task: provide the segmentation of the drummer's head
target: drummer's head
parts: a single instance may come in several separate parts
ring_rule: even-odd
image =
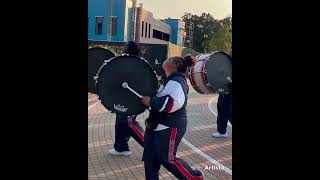
[[[140,50],[138,44],[133,41],[128,41],[128,43],[127,43],[123,52],[124,53],[132,55],[139,56],[140,52]]]
[[[163,62],[162,66],[166,74],[166,76],[168,76],[173,73],[175,72],[186,73],[187,69],[195,64],[195,58],[188,54],[187,56],[183,57],[179,56],[175,56],[170,58]]]

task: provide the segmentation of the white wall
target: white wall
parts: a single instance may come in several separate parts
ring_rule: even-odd
[[[170,43],[166,41],[153,38],[153,29],[169,34],[171,33],[171,27],[167,24],[159,20],[153,18],[153,14],[152,13],[145,10],[144,9],[141,17],[140,22],[144,21],[144,36],[142,37],[140,32],[140,43],[153,44],[168,44]],[[145,27],[147,21],[148,25],[147,37],[145,37]],[[151,24],[150,31],[150,38],[148,38],[149,24]],[[141,33],[141,26],[139,30]]]

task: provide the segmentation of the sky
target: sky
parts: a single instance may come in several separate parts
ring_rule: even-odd
[[[181,18],[185,12],[189,12],[193,14],[201,15],[203,12],[211,14],[214,18],[218,19],[222,19],[227,16],[232,14],[232,0],[138,0],[138,4],[142,2],[145,9],[153,13],[154,17],[157,18],[162,19],[170,17],[173,18]]]

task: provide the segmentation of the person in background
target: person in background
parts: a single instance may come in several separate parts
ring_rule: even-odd
[[[218,138],[224,137],[224,138],[228,137],[227,130],[228,120],[232,125],[232,82],[230,82],[229,86],[230,92],[229,92],[226,94],[219,94],[217,106],[218,113],[217,122],[217,132],[212,134],[213,137]],[[232,51],[231,49],[230,56],[232,60]]]
[[[133,137],[143,148],[144,144],[144,130],[136,120],[136,115],[128,116],[116,114],[115,133],[115,139],[114,148],[110,150],[109,149],[109,154],[114,155],[130,156],[131,152],[129,149],[128,140],[129,142],[130,137]],[[139,46],[134,42],[133,41],[129,41],[126,45],[126,47],[123,52],[123,53],[131,55],[139,56],[140,52]]]

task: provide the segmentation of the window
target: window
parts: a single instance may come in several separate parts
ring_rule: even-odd
[[[165,33],[162,33],[162,40],[166,41],[170,41],[170,35]]]
[[[142,26],[141,31],[142,29],[141,33],[141,37],[143,37],[144,33],[144,21],[142,21]]]
[[[147,37],[147,35],[148,23],[146,21],[145,32],[145,37]]]
[[[166,33],[153,29],[153,38],[162,40],[167,41],[171,40],[170,39],[170,35]]]
[[[151,25],[150,23],[149,25],[149,29],[148,38],[150,38]]]
[[[96,35],[102,35],[102,29],[103,21],[103,17],[96,17],[96,21],[95,32]]]
[[[117,33],[117,17],[110,17],[111,23],[111,28],[112,26],[111,31],[111,35],[116,35]]]
[[[162,39],[162,33],[160,31],[153,29],[153,38],[160,39]]]

